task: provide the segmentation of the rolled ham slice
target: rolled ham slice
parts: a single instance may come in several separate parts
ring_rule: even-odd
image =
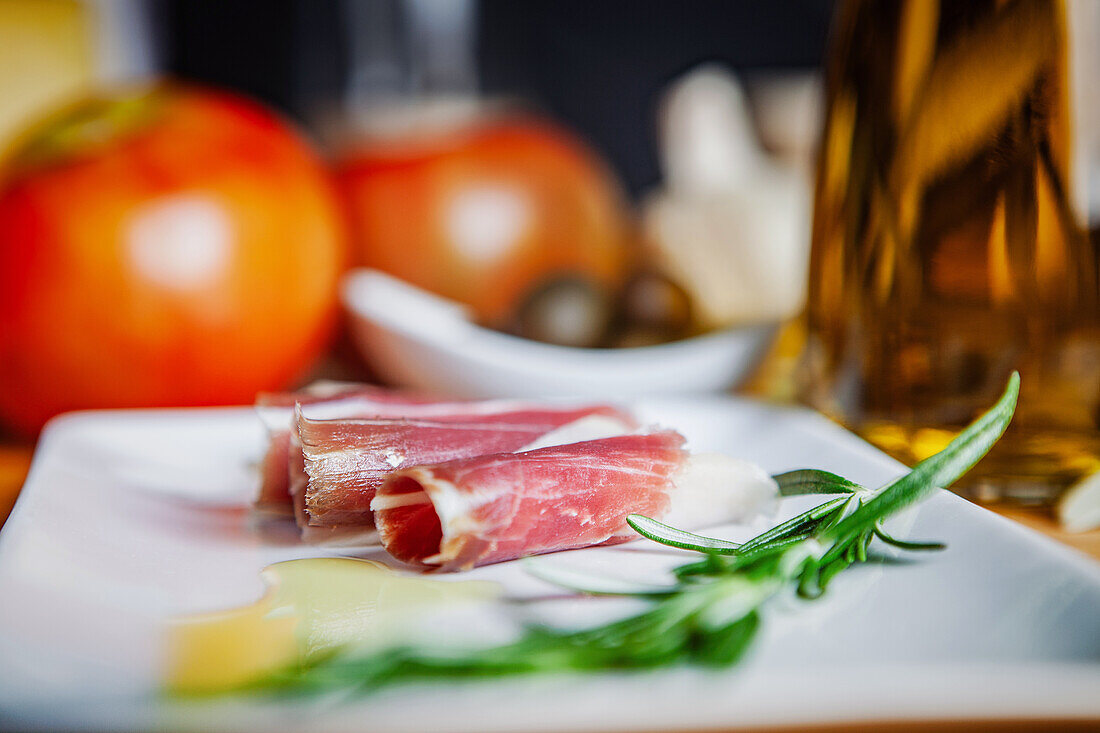
[[[638,537],[626,523],[628,514],[637,513],[695,526],[747,520],[756,514],[774,510],[778,489],[767,473],[752,464],[721,456],[690,456],[683,448],[683,437],[673,431],[659,431],[547,447],[523,452],[481,456],[398,470],[384,482],[372,504],[381,541],[388,553],[405,562],[451,571],[554,551],[621,542]]]
[[[422,395],[357,383],[318,382],[298,392],[260,394],[254,407],[268,431],[268,446],[260,468],[261,480],[255,507],[268,512],[289,514],[295,503],[293,487],[304,484],[301,449],[294,435],[297,431],[295,410],[298,405],[308,418],[319,419],[414,418],[459,421],[495,414],[550,409],[527,402],[507,399],[472,401],[440,400]],[[625,414],[612,410],[617,416]]]
[[[457,409],[461,403],[432,400],[426,397],[399,392],[380,387],[355,383],[318,382],[299,392],[275,393],[264,393],[258,396],[255,407],[268,432],[268,447],[260,465],[261,481],[255,505],[259,509],[279,513],[289,513],[292,506],[290,483],[302,472],[300,450],[293,450],[292,432],[296,431],[295,406],[300,405],[321,417],[372,417],[401,416],[411,411],[431,409],[445,412],[450,409]]]
[[[316,420],[299,413],[296,439],[300,442],[304,473],[292,481],[291,489],[304,538],[311,542],[368,542],[375,525],[370,504],[380,486],[391,473],[406,466],[437,463],[480,455],[506,453],[546,443],[574,439],[578,430],[589,435],[621,434],[634,428],[633,417],[615,408],[603,405],[576,407],[527,407],[501,412],[480,412],[487,404],[467,405],[467,413],[441,414],[429,418]],[[561,433],[565,426],[575,426],[568,434]]]

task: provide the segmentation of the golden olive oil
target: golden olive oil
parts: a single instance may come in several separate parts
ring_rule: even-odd
[[[177,694],[207,694],[241,688],[341,649],[376,649],[400,643],[417,613],[496,599],[501,593],[498,584],[484,581],[446,581],[398,574],[378,562],[348,558],[307,558],[271,564],[260,573],[267,591],[256,602],[239,607],[178,618],[169,626],[166,647],[166,689]]]
[[[1056,1],[852,0],[838,6],[826,79],[827,117],[819,152],[806,343],[799,378],[801,397],[910,465],[936,452],[998,395],[1013,368],[1021,371],[1022,389],[1016,417],[1004,439],[961,485],[961,490],[981,498],[1050,499],[1063,485],[1100,468],[1100,306],[1097,295],[1097,251],[1080,226],[1070,198],[1070,114],[1064,5]]]

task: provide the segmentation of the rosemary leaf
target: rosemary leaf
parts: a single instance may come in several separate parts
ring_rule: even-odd
[[[855,541],[856,561],[861,563],[867,561],[867,546],[871,536],[871,532],[861,536]]]
[[[672,527],[646,516],[637,514],[627,515],[626,521],[633,529],[646,538],[664,545],[706,553],[723,554],[734,554],[738,549],[740,544],[721,539],[706,537]]]
[[[799,597],[808,600],[814,600],[821,596],[825,590],[820,586],[819,575],[819,568],[815,565],[808,565],[799,577],[796,592]]]
[[[692,654],[692,660],[704,666],[717,667],[724,667],[734,664],[742,657],[758,628],[760,620],[758,612],[753,611],[742,618],[699,637]]]
[[[942,451],[920,462],[907,474],[883,489],[848,516],[825,533],[838,541],[857,536],[866,531],[872,531],[879,521],[907,506],[925,498],[942,487],[947,487],[964,474],[987,453],[1005,431],[1012,417],[1019,392],[1019,373],[1013,372],[1005,392],[994,406],[952,440]]]
[[[847,502],[849,497],[843,496],[824,503],[805,512],[743,543],[739,549],[739,553],[746,553],[754,549],[785,538],[802,534],[815,527],[823,519],[829,516],[832,511],[841,507]]]
[[[823,593],[832,579],[836,575],[851,565],[845,558],[838,558],[821,567],[818,579],[818,586]]]
[[[836,474],[826,471],[814,469],[801,469],[778,474],[771,477],[778,483],[780,495],[787,496],[814,494],[828,494],[851,493],[864,490],[862,486]]]
[[[923,542],[905,541],[897,539],[889,535],[877,525],[873,531],[874,535],[883,542],[901,549],[912,551],[931,551],[942,550],[946,548],[945,543],[935,542]]]

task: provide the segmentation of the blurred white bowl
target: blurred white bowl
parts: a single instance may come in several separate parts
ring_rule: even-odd
[[[381,377],[395,385],[460,397],[580,396],[604,398],[624,398],[647,394],[677,394],[714,392],[728,389],[744,378],[762,356],[777,330],[772,324],[731,329],[666,344],[622,349],[586,349],[545,344],[497,332],[471,323],[464,307],[377,271],[362,269],[349,272],[342,285],[342,300],[348,312],[353,339],[364,358]]]

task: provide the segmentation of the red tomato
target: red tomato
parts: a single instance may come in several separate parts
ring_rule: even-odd
[[[302,374],[326,343],[335,313],[337,279],[343,263],[344,235],[325,171],[307,144],[271,113],[239,97],[209,90],[166,87],[141,95],[86,101],[37,127],[14,157],[0,191],[0,420],[31,433],[52,416],[72,409],[249,403],[257,391],[281,388]]]
[[[375,143],[354,151],[339,165],[338,178],[352,225],[353,257],[361,265],[378,268],[419,286],[468,305],[484,320],[497,325],[508,322],[525,296],[556,277],[577,278],[612,291],[623,276],[627,258],[625,209],[617,183],[600,161],[573,136],[541,120],[523,117],[498,119],[430,137]]]

